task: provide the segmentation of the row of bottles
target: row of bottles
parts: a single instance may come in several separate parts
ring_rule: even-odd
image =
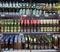
[[[56,36],[51,36],[43,35],[45,36],[41,35],[33,35],[29,36],[29,34],[26,38],[27,41],[25,43],[25,48],[28,48],[26,49],[30,48],[31,45],[31,49],[57,49],[59,45],[58,42],[58,37]]]
[[[20,38],[19,34],[6,34],[8,35],[4,34],[1,41],[2,49],[3,50],[14,50],[15,48],[18,49],[18,45],[16,48],[16,44],[21,43],[21,36]]]
[[[39,20],[21,20],[20,24],[21,22],[21,25],[25,27],[26,26],[28,26],[33,25],[31,26],[35,25],[33,26],[39,26],[44,25],[42,26],[46,25],[45,26],[49,25],[53,26],[54,25],[59,25],[59,23],[60,23],[58,19],[43,19]]]
[[[21,20],[21,32],[31,32],[29,31],[34,32],[59,32],[60,31],[59,22],[60,24],[59,20],[54,19],[44,20],[46,19],[42,20]]]
[[[20,32],[20,20],[18,19],[5,19],[1,20],[2,24],[1,28],[1,32]]]
[[[60,3],[55,3],[54,5],[50,4],[51,5],[47,5],[42,9],[46,10],[51,11],[55,10],[59,12],[60,12]]]
[[[0,30],[2,31],[0,32],[21,32],[19,31],[24,32],[30,32],[31,29],[31,32],[59,32],[60,30],[60,26],[59,28],[60,21],[55,19],[51,19],[47,20],[43,19],[45,20],[21,20],[20,22],[20,19],[4,19],[0,21],[2,22],[1,25],[2,25]]]
[[[0,22],[0,33],[1,31],[1,20]]]
[[[30,3],[26,2],[28,3],[23,3],[13,2],[9,2],[5,1],[7,2],[0,2],[0,7],[5,7],[16,8],[16,7],[23,8],[27,8],[25,7],[29,8],[30,7]],[[54,7],[55,7],[60,3],[32,3],[32,8],[38,8],[39,9],[45,7],[51,7],[49,8]]]
[[[12,13],[19,13],[19,11],[20,9],[16,8],[18,9],[14,8],[16,9],[12,8],[7,8],[9,9],[5,8],[0,8],[0,13],[9,13],[7,14]]]
[[[31,29],[31,32],[59,32],[60,30],[60,26],[59,28],[60,21],[55,19],[43,20],[30,20],[32,21],[28,20],[21,20],[21,22],[18,18],[17,20],[15,19],[5,19],[1,20],[2,24],[0,25],[2,25],[0,30],[2,31],[0,32],[21,32],[19,31],[24,32],[30,32]],[[30,27],[31,27],[31,28],[30,29]]]
[[[60,31],[59,27],[30,27],[32,28],[28,27],[30,28],[26,27],[22,27],[24,28],[21,28],[21,32],[60,32]]]
[[[13,2],[9,2],[5,1],[7,2],[0,2],[0,7],[29,7],[30,5],[30,3],[26,2],[28,3],[23,3]],[[54,6],[52,7],[56,6],[56,3],[32,3],[32,8],[36,8],[34,7],[38,6],[36,7],[40,6],[44,6],[48,7],[49,5],[50,7]]]
[[[30,9],[28,8],[20,8],[22,9],[16,8],[0,8],[0,12],[3,13],[4,13],[4,12],[9,14],[10,12],[15,13],[19,13],[21,15],[30,15]],[[35,15],[39,15],[43,14],[50,15],[48,14],[52,15],[53,14],[54,15],[58,12],[56,11],[50,11],[50,12],[42,10],[34,9],[32,9],[32,14]]]
[[[11,2],[7,3],[9,2],[0,2],[0,7],[19,7],[20,4],[17,2],[15,3],[14,1],[13,3]]]
[[[4,3],[0,2],[0,12],[8,12],[6,13],[12,12],[19,13],[21,15],[29,15],[30,13],[30,3],[21,3],[15,2],[17,3],[13,2],[14,3],[10,2],[9,3],[7,2],[2,2]],[[56,3],[51,4],[53,3],[32,3],[32,9],[33,7],[32,12],[32,14],[35,15],[39,15],[43,13],[44,14],[49,14],[47,13],[52,14],[54,14],[58,12],[56,11],[52,11],[48,12],[43,10],[44,7],[52,7],[56,6]],[[5,7],[5,8],[4,9],[4,7]],[[8,8],[9,7],[11,8]],[[14,9],[14,7],[15,7],[15,8]],[[17,7],[17,8],[16,9],[16,7]],[[20,7],[20,8],[19,9],[19,7]]]
[[[14,50],[15,47],[16,47],[16,44],[19,44],[18,46],[21,44],[21,47],[19,49],[58,49],[59,48],[59,39],[58,39],[58,36],[55,35],[52,35],[52,36],[51,35],[38,35],[39,34],[31,35],[31,36],[30,35],[16,35],[16,34],[3,35],[2,40],[1,40],[1,44],[2,44],[2,50]],[[16,49],[18,49],[18,47]],[[20,43],[20,44],[19,43]],[[11,46],[12,45],[12,46]]]

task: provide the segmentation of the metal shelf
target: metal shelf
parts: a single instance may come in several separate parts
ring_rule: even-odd
[[[18,12],[14,13],[16,12],[0,12],[0,17],[1,19],[5,19],[6,17],[13,18],[11,19],[16,18],[16,19],[20,18],[21,14]],[[36,20],[40,19],[38,20],[43,19],[60,19],[60,14],[58,14],[52,15],[54,14],[46,16],[45,14],[40,14],[42,15],[32,15],[32,18]],[[23,19],[26,19],[24,20],[28,19],[29,20],[31,18],[27,18],[31,16],[29,15],[24,15],[27,17]]]
[[[2,32],[1,33],[11,34],[15,33],[14,34],[16,33],[17,34],[23,33],[21,34],[47,34],[45,33],[50,34],[60,34],[60,32]]]
[[[31,50],[31,52],[58,52],[58,50]],[[19,51],[15,50],[13,51],[2,51],[5,52],[30,52],[30,50],[17,50]]]

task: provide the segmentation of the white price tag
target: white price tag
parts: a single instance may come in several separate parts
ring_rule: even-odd
[[[23,35],[23,33],[20,33],[20,35]]]
[[[47,33],[47,35],[52,35],[49,33]]]
[[[36,15],[36,17],[39,17],[39,15]]]
[[[48,17],[50,15],[46,14],[45,13],[45,17]]]
[[[5,17],[4,13],[3,15],[2,13],[1,17]]]

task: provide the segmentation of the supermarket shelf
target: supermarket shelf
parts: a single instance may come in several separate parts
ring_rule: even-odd
[[[20,8],[20,6],[11,7],[9,6],[0,6],[0,8]]]
[[[0,12],[0,16],[2,14],[9,15],[7,14],[12,15],[19,15],[19,12],[14,13],[16,12]]]
[[[59,52],[56,50],[31,50],[31,52]],[[13,51],[2,51],[5,52],[30,52],[30,50],[15,50]]]
[[[22,32],[25,33],[34,33],[32,34],[37,33],[60,33],[60,32]]]
[[[13,33],[16,34],[21,34],[19,33],[26,34],[47,34],[45,33],[52,34],[60,34],[60,32],[0,32],[3,33],[10,34],[8,33],[13,34]]]
[[[57,52],[57,50],[32,50],[32,52]]]
[[[0,18],[2,19],[6,19],[8,16],[8,20],[10,18],[14,19],[12,18],[16,19],[15,18],[17,19],[20,18],[21,14],[18,12],[14,13],[16,12],[0,12]],[[40,14],[42,15],[32,15],[32,18],[37,20],[38,19],[60,19],[60,14],[54,14],[56,15],[51,14],[53,15],[48,15],[48,16],[44,14]],[[27,17],[30,17],[30,15],[25,15],[26,18],[23,19],[31,19]]]
[[[6,17],[10,17],[7,19],[12,18],[13,18],[13,17],[17,19],[18,19],[20,15],[18,14],[20,13],[9,12],[11,13],[4,12],[0,12],[0,17],[1,19],[5,18],[6,20]]]
[[[3,34],[21,34],[18,32],[2,32],[4,33],[0,32]]]
[[[20,15],[17,13],[0,13],[0,19],[20,19]]]
[[[55,3],[60,1],[58,0],[49,0],[51,1],[47,0],[43,0],[45,1],[39,0],[40,1],[36,0],[32,0],[33,4],[34,2],[37,3],[48,3],[52,2],[50,3],[54,2],[52,3],[56,2]],[[30,3],[30,0],[23,0],[25,1],[19,0],[1,0],[2,3],[3,1],[6,2],[6,1],[9,2],[22,2],[26,3],[26,2]]]
[[[31,34],[35,35],[37,34],[40,35],[47,35],[58,34],[59,36],[60,32],[28,32],[30,33],[23,32],[24,35],[27,35],[25,34],[30,35],[28,34],[33,35]]]
[[[1,8],[5,8],[10,9],[8,8],[15,9],[36,9],[38,8],[34,8],[32,7],[33,8],[27,7],[19,7],[21,6],[12,7],[14,6],[10,7],[2,7],[4,6],[0,7]],[[40,10],[42,9],[41,7]]]
[[[2,14],[11,14],[9,15],[15,14],[20,15],[19,12],[0,12],[0,16]],[[48,14],[48,16],[51,15],[49,16],[53,15],[52,16],[56,15],[60,15],[60,14],[50,14],[52,15]],[[45,15],[44,13],[43,15]],[[40,15],[41,15],[41,14],[40,13]],[[38,16],[39,16],[39,15],[38,14]]]

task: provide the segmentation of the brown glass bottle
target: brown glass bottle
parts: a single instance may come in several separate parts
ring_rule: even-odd
[[[26,20],[26,32],[29,32],[29,20]]]
[[[25,49],[28,49],[28,42],[29,40],[27,34],[25,37]]]
[[[53,46],[54,49],[58,49],[58,37],[55,35],[53,35],[52,40],[53,38],[52,42]]]
[[[1,33],[1,28],[2,24],[1,26],[1,20],[0,23],[0,31]]]
[[[44,36],[41,36],[41,49],[44,49]]]

